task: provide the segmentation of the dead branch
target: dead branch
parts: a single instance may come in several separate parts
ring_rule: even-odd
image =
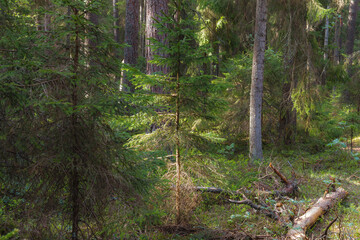
[[[271,162],[269,165],[269,166],[280,178],[284,184],[285,183],[287,185],[291,184],[290,183],[283,174],[279,172],[280,171],[276,169],[272,164]]]
[[[309,210],[307,210],[305,214],[295,219],[293,227],[288,231],[287,235],[287,239],[294,240],[298,240],[307,239],[305,234],[307,229],[313,225],[314,225],[318,218],[321,216],[331,208],[339,201],[343,199],[347,196],[348,192],[346,192],[343,188],[339,187],[335,192],[328,193],[325,197],[321,197]]]
[[[286,186],[280,191],[275,191],[275,195],[281,196],[288,195],[294,195],[298,190],[298,184],[296,180],[297,179],[290,181],[277,169],[270,163],[269,166],[274,172],[277,176],[278,175],[281,180]]]
[[[258,205],[251,201],[252,200],[247,199],[239,201],[229,199],[229,202],[237,204],[243,204],[247,205],[256,210],[257,210],[267,216],[275,220],[279,220],[279,217],[275,211],[271,210],[267,207],[262,205]]]
[[[324,233],[320,238],[321,239],[327,239],[328,230],[330,229],[330,228],[335,222],[338,218],[338,216],[336,216],[336,218],[330,222],[330,223],[325,230]]]

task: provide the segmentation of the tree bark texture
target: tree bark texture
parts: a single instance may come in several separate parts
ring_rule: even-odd
[[[145,58],[145,33],[143,27],[144,26],[146,26],[146,11],[145,0],[140,0],[140,35],[140,46],[139,44],[140,50],[140,55]]]
[[[257,0],[256,16],[255,31],[255,38],[253,55],[252,76],[250,98],[250,119],[249,142],[250,148],[249,155],[252,160],[259,159],[263,159],[262,144],[261,124],[262,102],[263,89],[264,67],[266,36],[267,10],[267,0]]]
[[[120,36],[119,27],[120,25],[119,12],[117,4],[118,4],[118,0],[113,0],[113,12],[114,24],[113,22],[114,29],[113,27],[114,35],[114,40],[118,43],[120,43]]]
[[[327,15],[325,21],[325,25],[324,42],[324,60],[327,60],[328,58],[328,49],[329,33],[329,18]],[[329,6],[326,8],[329,9]]]
[[[139,40],[139,17],[140,5],[139,0],[126,0],[126,9],[125,32],[125,43],[130,46],[124,49],[124,62],[134,67],[137,63],[138,56]],[[134,92],[134,87],[129,80],[129,76],[125,73],[122,82],[122,87],[125,91]]]
[[[336,65],[340,64],[340,55],[341,43],[341,39],[342,21],[342,17],[338,18],[335,24],[334,42],[334,62]]]
[[[335,192],[329,193],[324,196],[326,197],[322,197],[308,210],[307,210],[305,214],[295,219],[294,224],[287,234],[287,239],[294,240],[298,240],[307,239],[305,234],[307,229],[313,225],[314,225],[318,218],[321,216],[331,208],[339,201],[345,198],[348,194],[343,188],[339,187]]]
[[[295,142],[296,124],[296,110],[293,110],[293,103],[292,99],[291,94],[293,88],[291,82],[287,82],[283,84],[282,95],[283,99],[280,108],[279,134],[280,140],[283,144],[287,145],[291,145]]]
[[[358,4],[359,0],[351,0],[349,8],[348,27],[347,33],[346,46],[346,54],[350,55],[353,53],[355,37],[356,27],[356,20],[357,16]]]
[[[146,43],[145,41],[146,48],[146,54],[145,52],[147,62],[146,69],[146,74],[153,74],[157,72],[161,72],[167,74],[169,71],[167,66],[159,66],[155,64],[149,62],[154,59],[154,55],[159,55],[165,57],[167,56],[161,50],[161,49],[156,52],[153,48],[151,41],[149,39],[151,38],[156,40],[164,45],[168,44],[166,34],[160,34],[159,30],[156,26],[157,21],[161,21],[160,16],[168,13],[168,0],[146,0]],[[152,92],[157,93],[162,93],[162,87],[155,86],[157,87],[152,87]]]

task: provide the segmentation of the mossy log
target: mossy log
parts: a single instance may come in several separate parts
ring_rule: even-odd
[[[318,218],[330,209],[339,201],[345,198],[348,193],[342,188],[340,187],[334,192],[329,193],[322,197],[308,210],[307,210],[305,214],[295,219],[293,226],[288,232],[285,239],[294,240],[301,240],[306,239],[306,230],[313,225],[314,225]]]

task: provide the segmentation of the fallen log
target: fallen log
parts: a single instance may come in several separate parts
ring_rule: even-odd
[[[321,216],[331,208],[339,201],[343,199],[347,196],[348,192],[347,192],[342,188],[340,187],[334,192],[329,193],[322,197],[308,210],[307,210],[305,214],[295,219],[293,226],[288,232],[285,239],[294,240],[301,240],[306,239],[306,230],[313,225],[314,225],[318,218]]]

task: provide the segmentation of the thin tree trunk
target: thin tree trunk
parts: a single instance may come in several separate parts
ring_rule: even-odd
[[[139,39],[139,6],[140,8],[139,0],[126,0],[126,11],[125,34],[125,43],[131,46],[124,48],[124,62],[132,66],[136,66],[138,57]],[[125,72],[122,82],[122,87],[125,91],[134,92],[134,87],[129,80],[129,76]]]
[[[140,52],[141,56],[145,58],[145,33],[143,27],[144,26],[146,25],[146,11],[145,0],[140,0],[140,30],[141,28],[140,35]]]
[[[329,33],[329,18],[330,17],[326,16],[325,25],[324,42],[324,60],[327,60],[328,58],[328,49]],[[329,6],[326,8],[329,9]]]
[[[179,134],[180,128],[180,78],[181,70],[180,47],[178,44],[177,55],[177,61],[176,90],[176,117],[175,121],[176,127],[176,168],[177,175],[176,182],[176,224],[180,224],[182,219],[181,204],[181,170],[180,147],[180,138]],[[176,24],[180,24],[180,6],[176,6],[178,7],[176,15]],[[179,34],[178,41],[179,42],[181,41],[181,37]],[[177,3],[181,4],[180,1]]]
[[[119,30],[120,22],[118,6],[118,0],[114,0],[112,1],[113,5],[113,16],[114,20],[113,25],[113,33],[115,42],[120,43],[120,34]]]
[[[168,67],[163,65],[161,66],[149,62],[154,59],[154,55],[159,55],[163,57],[168,57],[160,48],[156,53],[153,48],[152,44],[149,39],[154,39],[158,41],[164,45],[168,44],[166,34],[160,34],[156,26],[156,21],[162,20],[158,17],[168,13],[168,0],[147,0],[146,3],[146,46],[146,58],[147,62],[146,71],[147,74],[153,74],[157,72],[161,72],[162,73],[167,74],[169,71]],[[160,86],[152,86],[152,92],[157,93],[162,93],[164,89]]]
[[[340,58],[341,40],[341,35],[342,25],[342,21],[341,17],[337,19],[335,26],[334,43],[334,62],[336,65],[340,64]]]
[[[250,148],[249,155],[251,160],[259,159],[263,160],[262,144],[261,123],[262,103],[263,87],[264,65],[265,54],[266,36],[267,10],[267,0],[257,0],[256,16],[255,31],[255,37],[253,58],[252,75],[250,98],[250,121],[249,142]]]
[[[72,182],[71,187],[72,209],[72,234],[71,238],[74,240],[78,240],[79,225],[78,225],[80,218],[80,212],[79,183],[80,185],[78,169],[79,161],[77,154],[78,144],[78,138],[77,123],[78,121],[76,113],[72,113],[71,118],[72,129],[73,135],[73,145],[72,149],[73,153],[73,161],[71,181]],[[79,64],[80,42],[79,31],[79,27],[76,23],[75,36],[75,45],[73,61],[73,70],[75,74],[74,80],[71,84],[72,90],[72,104],[74,109],[76,109],[78,104],[77,93],[77,75]],[[78,10],[74,8],[74,15],[77,16],[78,14]]]

